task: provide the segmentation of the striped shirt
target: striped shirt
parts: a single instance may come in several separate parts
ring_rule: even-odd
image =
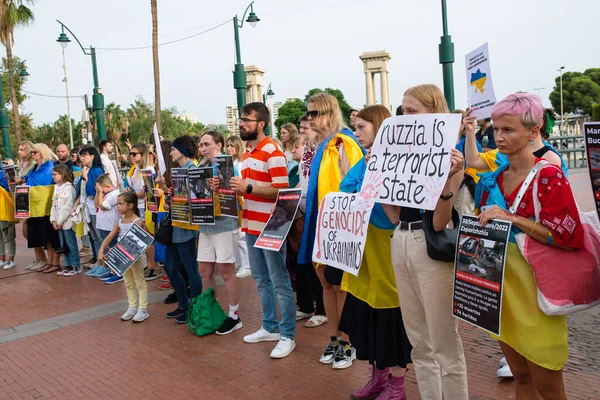
[[[241,174],[246,183],[250,184],[254,187],[265,187],[286,188],[289,186],[287,170],[287,162],[284,154],[269,137],[265,137],[262,142],[253,149],[249,146],[243,155],[242,160],[242,167]],[[244,194],[244,204],[242,218],[242,231],[254,235],[260,235],[271,214],[271,207],[275,203],[276,199],[269,199],[251,194]]]

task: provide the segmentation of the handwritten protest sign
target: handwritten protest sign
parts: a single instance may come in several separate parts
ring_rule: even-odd
[[[472,114],[479,119],[489,118],[496,101],[492,80],[488,49],[487,43],[467,54],[465,62],[466,67],[468,102],[472,110]]]
[[[455,146],[460,126],[461,114],[420,114],[390,117],[383,122],[376,136],[361,191],[361,197],[382,203],[428,210],[434,210],[447,179],[450,169],[450,150]]]
[[[317,232],[313,252],[313,261],[337,268],[357,276],[362,261],[370,216],[374,203],[364,199],[358,194],[353,194],[334,192],[326,195],[320,203],[317,225]]]

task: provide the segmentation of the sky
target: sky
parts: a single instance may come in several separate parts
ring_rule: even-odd
[[[303,97],[310,89],[330,87],[342,90],[351,106],[361,108],[366,102],[363,62],[358,57],[364,52],[386,50],[392,58],[388,66],[391,104],[394,108],[400,104],[405,89],[418,84],[433,83],[442,87],[442,71],[437,54],[442,32],[441,2],[437,0],[257,0],[253,9],[261,20],[253,29],[246,23],[240,31],[242,60],[245,65],[256,65],[265,70],[264,85],[271,83],[275,96],[271,101],[284,101],[289,97]],[[600,8],[599,0],[504,0],[500,1],[448,0],[449,33],[455,45],[454,83],[457,108],[465,108],[467,88],[464,55],[485,43],[489,43],[491,70],[497,99],[520,90],[537,93],[534,89],[545,87],[540,93],[546,106],[550,105],[548,97],[561,66],[567,71],[579,71],[600,66],[596,27]],[[150,3],[146,0],[37,0],[32,9],[36,18],[32,25],[16,29],[13,54],[27,60],[29,76],[24,90],[41,94],[65,96],[61,47],[56,41],[60,32],[59,19],[73,31],[85,46],[94,45],[97,49],[99,81],[107,103],[115,102],[126,110],[138,95],[149,101],[154,99],[152,48],[132,51],[100,50],[106,48],[150,46],[152,29]],[[204,124],[225,124],[225,106],[236,102],[232,73],[235,53],[232,21],[191,39],[159,47],[162,108],[175,107],[181,112],[194,115]],[[210,2],[192,0],[158,0],[159,43],[190,36],[230,20],[237,13],[241,17],[249,0]],[[91,95],[93,87],[91,61],[72,39],[65,51],[70,96]],[[67,111],[66,99],[29,95],[21,110],[33,115],[34,125],[52,122]],[[84,103],[80,98],[71,98],[71,117],[80,121]]]

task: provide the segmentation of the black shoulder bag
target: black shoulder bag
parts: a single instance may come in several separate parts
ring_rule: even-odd
[[[423,227],[425,235],[428,255],[431,259],[446,262],[454,262],[458,235],[459,231],[459,226],[460,220],[458,212],[452,206],[452,215],[453,229],[449,229],[447,228],[440,232],[435,232],[433,225],[433,211],[425,211],[423,214]]]
[[[155,237],[155,241],[160,244],[167,246],[172,244],[173,227],[171,217],[171,211],[169,211],[168,215],[160,221],[156,230]]]

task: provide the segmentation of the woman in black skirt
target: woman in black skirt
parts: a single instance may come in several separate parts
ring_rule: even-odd
[[[371,379],[365,387],[352,392],[351,399],[405,399],[404,378],[407,364],[411,363],[410,355],[412,349],[404,328],[391,260],[390,238],[395,228],[379,204],[375,204],[370,218],[363,260],[357,277],[344,273],[342,281],[342,289],[348,292],[340,320],[340,329],[349,335],[358,359],[367,361],[373,366]],[[390,117],[390,112],[385,106],[375,105],[361,110],[356,117],[356,138],[365,149],[370,149],[374,141],[377,132],[384,119]],[[344,192],[359,192],[362,186],[368,160],[364,157],[348,173],[340,185],[340,190]]]

